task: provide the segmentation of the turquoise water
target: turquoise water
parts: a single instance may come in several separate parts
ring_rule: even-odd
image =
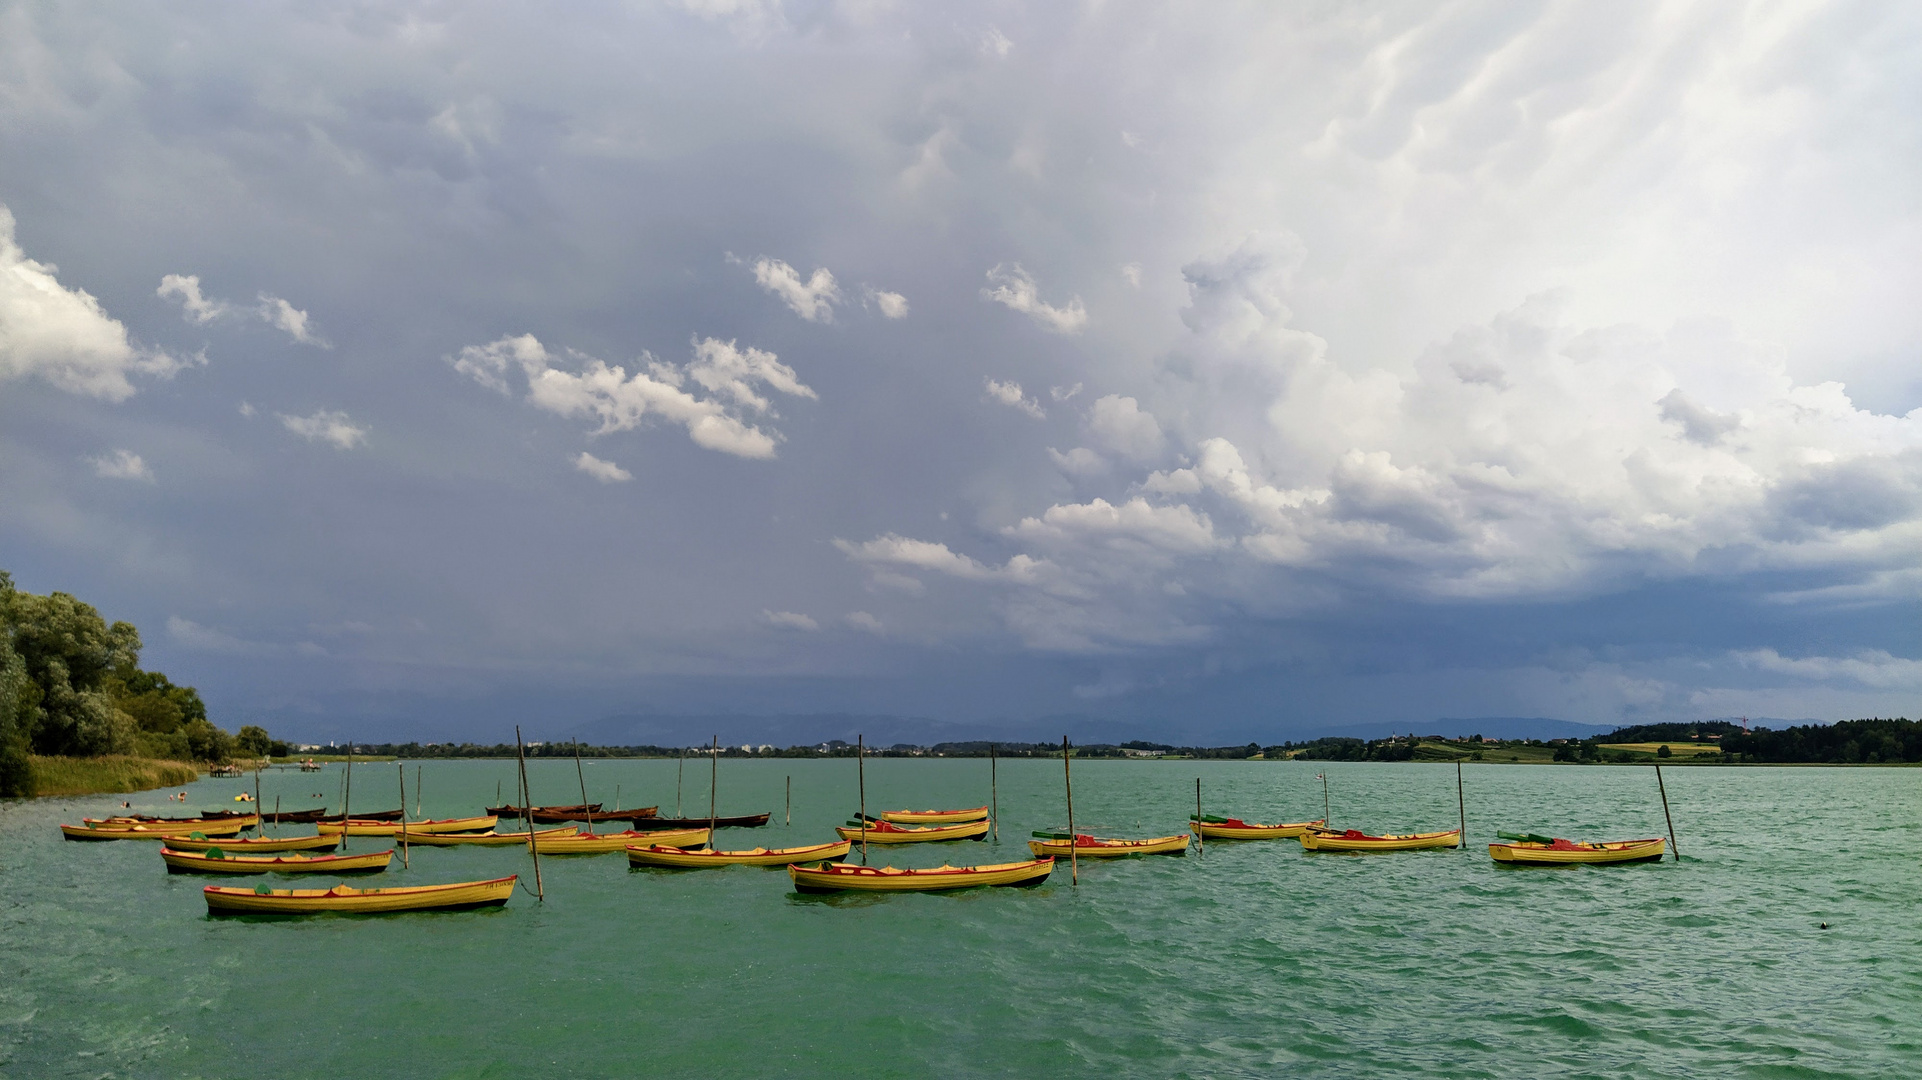
[[[258,921],[207,918],[197,877],[166,875],[154,843],[64,844],[55,825],[117,808],[119,797],[36,800],[0,808],[0,1077],[487,1077],[764,1076],[1892,1077],[1922,1074],[1922,769],[1665,769],[1684,861],[1610,868],[1498,868],[1481,848],[1500,827],[1595,839],[1663,835],[1654,775],[1642,768],[1473,766],[1465,770],[1471,849],[1385,855],[1306,855],[1295,842],[1209,844],[1205,853],[1083,865],[1078,889],[1064,868],[1040,889],[825,899],[798,897],[780,870],[631,871],[620,855],[542,860],[547,903],[518,893],[505,909],[464,913]],[[1084,762],[1074,768],[1077,825],[1107,835],[1160,835],[1181,831],[1200,775],[1208,811],[1279,821],[1320,816],[1318,766],[1302,763]],[[724,833],[726,847],[819,842],[856,807],[852,761],[723,761],[720,812],[775,811],[773,827]],[[1329,764],[1334,824],[1386,832],[1453,827],[1455,772],[1448,766]],[[1025,858],[1028,830],[1064,825],[1059,763],[1000,763],[1000,841],[874,849],[873,861],[917,866]],[[986,803],[988,762],[884,759],[867,764],[868,809]],[[431,817],[475,813],[511,775],[511,762],[426,762],[423,807]],[[524,850],[416,848],[392,884],[466,880],[531,869]],[[591,798],[674,807],[674,761],[598,761],[585,767]],[[266,774],[265,804],[338,806],[339,766],[317,775]],[[579,800],[572,761],[530,765],[537,802]],[[355,806],[397,805],[394,765],[355,767]],[[187,807],[227,806],[252,780],[193,784]],[[705,768],[690,762],[682,800],[689,814],[707,811]],[[784,778],[792,775],[794,825],[782,826]],[[152,792],[135,805],[174,813]]]

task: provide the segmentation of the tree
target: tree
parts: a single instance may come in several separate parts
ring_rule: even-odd
[[[34,704],[33,685],[27,675],[24,663],[12,647],[4,620],[9,598],[14,591],[10,575],[0,570],[0,797],[20,797],[32,794],[28,733],[25,722],[27,711]]]
[[[258,758],[267,756],[274,742],[265,729],[255,725],[243,725],[233,740],[236,750],[249,757]]]
[[[109,626],[94,608],[60,591],[43,596],[18,591],[9,583],[0,596],[6,607],[1,613],[13,653],[17,653],[36,692],[24,696],[36,699],[27,707],[24,726],[33,752],[44,754],[91,755],[130,751],[134,745],[135,722],[115,705],[104,684],[112,674],[134,672],[141,644],[136,628],[122,621]]]
[[[1670,746],[1666,744],[1661,744],[1656,753],[1658,758],[1667,758],[1673,755]]]

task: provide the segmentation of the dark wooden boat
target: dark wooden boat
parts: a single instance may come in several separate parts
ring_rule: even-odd
[[[351,817],[357,821],[396,821],[402,817],[403,810],[369,812],[353,809]],[[338,821],[342,815],[338,813],[320,815],[312,819],[314,821]],[[282,820],[290,821],[305,820],[310,819],[299,819],[283,816]]]
[[[577,803],[564,807],[534,807],[534,813],[595,813],[600,810],[600,803]],[[521,815],[521,808],[510,804],[503,807],[486,807],[486,811],[495,817],[507,817],[507,819],[519,819]],[[554,821],[574,821],[565,817]]]
[[[166,816],[131,814],[119,815],[118,819],[146,823],[166,823],[196,821],[219,820],[255,816],[253,811],[210,810],[195,815],[179,816]]]
[[[706,828],[710,822],[709,817],[685,818],[666,818],[636,814],[632,818],[635,828],[645,829],[663,829]],[[715,828],[749,828],[765,826],[770,822],[770,812],[752,815],[722,816],[711,819]]]
[[[538,823],[627,821],[631,820],[654,821],[658,806],[615,811],[603,811],[560,809],[537,807],[532,812],[532,820]]]

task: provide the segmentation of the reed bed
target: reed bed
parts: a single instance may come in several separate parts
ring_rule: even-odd
[[[151,759],[122,755],[91,757],[37,756],[30,757],[30,780],[33,793],[39,796],[68,796],[107,793],[124,793],[190,784],[198,778],[200,771],[193,765],[177,761]]]

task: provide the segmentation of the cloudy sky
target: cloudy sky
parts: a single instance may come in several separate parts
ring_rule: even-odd
[[[612,713],[887,713],[1052,730],[1063,714],[1223,741],[1443,717],[1540,716],[1596,724],[1657,719],[1916,715],[1922,664],[1922,10],[1907,4],[935,5],[711,1],[576,5],[9,4],[0,14],[0,561],[28,590],[67,590],[142,628],[148,663],[202,689],[219,719],[307,737],[555,732]]]

